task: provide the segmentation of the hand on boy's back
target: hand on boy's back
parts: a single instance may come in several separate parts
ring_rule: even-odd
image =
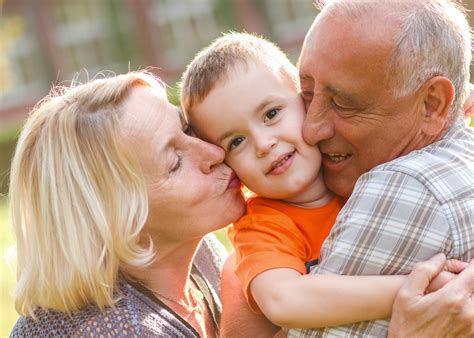
[[[470,84],[470,89],[469,96],[465,102],[464,107],[464,118],[469,125],[471,121],[471,117],[473,117],[474,115],[474,84]]]
[[[399,293],[394,303],[392,315],[389,326],[388,338],[409,337],[453,337],[464,336],[474,337],[474,304],[472,300],[474,273],[474,260],[469,264],[457,261],[446,261],[445,255],[439,254],[426,261],[417,263]],[[427,285],[446,269],[456,275],[440,289],[426,295]]]
[[[447,260],[443,270],[431,281],[425,291],[425,294],[431,293],[436,291],[440,289],[450,281],[455,278],[458,274],[466,268],[470,264],[454,259],[450,259],[452,260]]]

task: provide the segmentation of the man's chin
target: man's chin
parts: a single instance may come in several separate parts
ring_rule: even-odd
[[[349,198],[352,193],[353,189],[355,185],[355,181],[346,179],[340,176],[343,175],[333,175],[324,173],[324,179],[325,183],[329,190],[333,191],[337,195],[345,198]]]

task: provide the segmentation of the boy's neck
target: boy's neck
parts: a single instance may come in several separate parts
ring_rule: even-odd
[[[281,202],[303,208],[319,208],[324,206],[328,204],[333,199],[335,195],[331,191],[327,190],[326,191],[326,192],[318,198],[306,201],[299,201],[285,200],[281,200]]]
[[[289,198],[281,199],[282,202],[293,205],[303,208],[317,208],[322,207],[326,205],[333,199],[334,195],[326,186],[321,173],[319,174],[312,183],[307,186],[304,190]]]

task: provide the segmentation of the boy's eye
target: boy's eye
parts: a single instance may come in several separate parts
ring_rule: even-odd
[[[231,142],[229,144],[229,151],[232,150],[241,144],[245,139],[244,137],[240,136],[237,137],[231,140]]]
[[[270,120],[274,118],[278,113],[279,111],[277,109],[273,109],[265,113],[264,119],[264,123],[265,123]]]

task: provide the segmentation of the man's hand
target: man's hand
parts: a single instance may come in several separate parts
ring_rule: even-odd
[[[453,279],[469,265],[468,263],[453,259],[447,260],[444,267],[444,271],[441,271],[435,278],[431,280],[428,286],[425,291],[425,294],[428,293],[434,292],[440,289],[450,281]]]
[[[474,84],[469,84],[470,91],[467,100],[465,101],[464,108],[464,120],[465,118],[467,124],[470,124],[470,120],[474,114]]]
[[[437,291],[425,295],[425,291],[430,283],[444,268],[447,258],[442,254],[438,254],[429,260],[416,264],[406,283],[401,288],[395,301],[389,328],[389,337],[449,337],[474,336],[474,303],[472,297],[474,286],[474,260],[458,275]]]

